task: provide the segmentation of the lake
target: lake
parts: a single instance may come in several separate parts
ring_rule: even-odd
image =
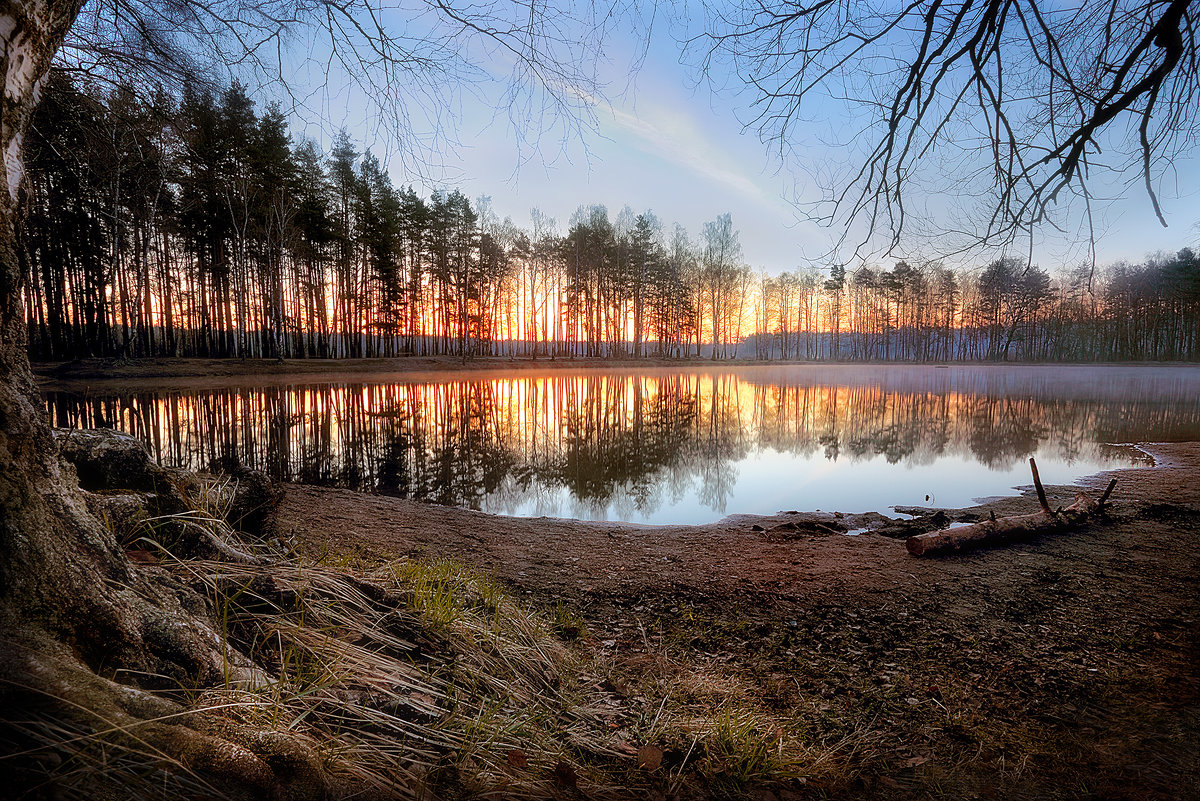
[[[215,378],[213,389],[125,382],[118,391],[103,384],[46,393],[47,408],[56,427],[115,427],[141,437],[161,463],[196,470],[242,465],[263,470],[276,479],[350,488],[505,514],[656,523],[704,523],[735,513],[771,514],[783,510],[887,511],[893,505],[962,506],[1030,483],[1027,459],[1036,455],[1044,483],[1070,483],[1082,475],[1144,461],[1146,455],[1121,443],[1200,440],[1200,367],[817,366],[683,368],[481,371],[363,376],[362,380],[333,380],[307,375],[298,383]]]

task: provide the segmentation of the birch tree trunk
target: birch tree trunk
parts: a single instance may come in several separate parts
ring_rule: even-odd
[[[26,355],[18,229],[23,190],[22,141],[54,53],[80,9],[80,0],[0,0],[0,72],[5,81],[0,111],[0,325],[0,752],[18,755],[28,750],[29,720],[73,720],[74,731],[87,731],[99,721],[112,728],[137,724],[140,737],[162,753],[194,755],[200,764],[218,765],[233,786],[268,795],[279,784],[249,751],[220,763],[223,744],[180,725],[155,720],[178,713],[175,704],[145,691],[156,686],[206,686],[222,681],[250,663],[226,652],[206,612],[204,600],[160,568],[132,564],[112,534],[88,511],[73,471],[60,467],[57,450]],[[5,783],[0,794],[22,795],[22,765],[9,759],[4,765]],[[97,781],[117,781],[98,770]]]

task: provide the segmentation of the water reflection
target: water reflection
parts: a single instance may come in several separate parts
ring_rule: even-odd
[[[880,509],[890,504],[921,502],[923,493],[948,506],[1023,483],[1026,457],[1037,453],[1047,481],[1065,481],[1129,457],[1105,448],[1108,442],[1200,439],[1200,385],[1192,371],[1169,374],[1169,381],[1108,377],[1087,392],[1072,378],[1032,372],[1021,382],[1009,372],[959,369],[870,372],[729,370],[709,373],[595,371],[501,378],[494,373],[461,374],[435,383],[335,383],[187,391],[135,391],[109,395],[50,392],[46,401],[55,426],[113,426],[141,436],[161,462],[193,469],[250,465],[282,480],[331,485],[512,514],[547,514],[660,522],[701,522],[729,512],[774,512],[781,508]]]

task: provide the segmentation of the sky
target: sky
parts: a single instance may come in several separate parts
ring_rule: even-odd
[[[608,85],[603,98],[589,97],[584,105],[593,118],[574,131],[552,130],[535,151],[519,138],[530,130],[512,124],[510,111],[495,96],[504,89],[504,64],[490,64],[491,81],[482,81],[479,92],[447,92],[448,122],[457,144],[439,149],[441,163],[424,167],[418,178],[397,151],[390,137],[382,135],[362,97],[338,90],[334,75],[322,123],[304,130],[327,149],[330,119],[386,161],[397,184],[412,183],[423,191],[458,188],[471,199],[488,195],[497,214],[529,228],[531,208],[554,217],[562,233],[579,205],[603,204],[614,219],[626,204],[636,213],[653,210],[668,231],[678,222],[697,240],[704,223],[729,212],[739,233],[744,259],[753,269],[773,273],[850,258],[846,252],[829,257],[839,233],[808,221],[795,201],[816,201],[820,192],[804,177],[841,155],[812,149],[783,162],[742,123],[748,111],[745,98],[730,90],[738,78],[717,72],[712,85],[701,81],[681,51],[679,26],[657,21],[639,69],[631,73],[628,66],[640,52],[633,40],[614,37],[607,44],[600,77]],[[1097,218],[1096,262],[1136,261],[1155,251],[1174,251],[1200,242],[1200,158],[1177,163],[1158,190],[1169,226],[1162,229],[1140,184],[1100,187],[1113,200],[1101,205]],[[1089,254],[1079,235],[1061,236],[1046,229],[1034,244],[1034,261],[1051,270],[1080,263]],[[937,258],[936,243],[913,244],[913,257]],[[956,199],[950,194],[926,198],[930,208],[953,207]],[[812,131],[799,130],[798,139],[821,137],[814,124]],[[874,255],[871,262],[888,266],[895,259]],[[985,257],[976,254],[968,264],[980,264]]]

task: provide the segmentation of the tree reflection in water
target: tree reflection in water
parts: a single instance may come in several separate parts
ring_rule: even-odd
[[[317,384],[190,391],[138,391],[84,398],[68,392],[48,393],[47,404],[55,425],[81,427],[112,426],[141,436],[163,463],[196,469],[227,469],[240,465],[262,469],[276,479],[351,488],[440,503],[512,513],[651,520],[659,507],[689,502],[719,513],[750,510],[738,487],[739,471],[765,454],[784,454],[792,466],[883,461],[898,468],[969,459],[994,470],[1011,470],[1033,454],[1094,465],[1115,457],[1104,443],[1198,439],[1200,402],[1192,384],[1128,381],[1089,400],[1070,383],[1001,381],[958,368],[895,381],[885,374],[839,382],[837,373],[781,374],[731,370],[708,372],[561,372],[545,376],[464,374],[436,383]]]

